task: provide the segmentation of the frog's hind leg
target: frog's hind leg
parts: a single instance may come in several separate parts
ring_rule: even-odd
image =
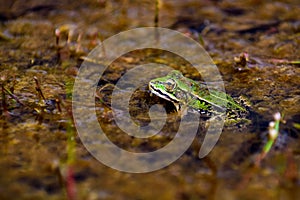
[[[214,125],[218,124],[219,126],[216,127],[222,126],[226,124],[225,120],[226,118],[226,114],[217,114],[219,115],[214,115],[212,116],[206,121],[205,126],[206,128],[209,127],[214,124]],[[221,123],[223,124],[220,124]]]

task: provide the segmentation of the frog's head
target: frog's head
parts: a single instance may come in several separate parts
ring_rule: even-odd
[[[177,76],[179,72],[180,75],[180,72],[176,71],[171,71],[167,76],[154,79],[149,82],[149,88],[152,93],[162,98],[172,102],[175,104],[180,102],[180,101],[176,96],[177,87],[178,87],[176,75]]]

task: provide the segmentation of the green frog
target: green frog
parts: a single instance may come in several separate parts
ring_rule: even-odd
[[[248,112],[246,108],[238,103],[236,100],[229,95],[217,89],[212,89],[207,86],[207,84],[201,83],[185,77],[183,75],[180,71],[174,70],[168,73],[167,76],[154,79],[149,82],[149,88],[152,93],[164,99],[173,103],[175,107],[177,112],[182,112],[183,110],[187,111],[187,107],[191,108],[200,112],[202,116],[209,116],[207,117],[215,116],[226,113],[225,125],[229,125],[238,123],[243,122],[250,122],[246,118]]]

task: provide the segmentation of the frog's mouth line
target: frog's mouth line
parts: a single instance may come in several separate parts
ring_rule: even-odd
[[[158,96],[159,96],[159,97],[172,102],[179,103],[179,100],[175,98],[173,98],[170,96],[165,94],[165,93],[158,89],[156,89],[149,84],[150,91],[154,94]]]

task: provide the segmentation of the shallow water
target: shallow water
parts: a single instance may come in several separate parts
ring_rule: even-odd
[[[83,59],[99,42],[122,31],[138,27],[153,26],[155,6],[153,1],[100,1],[86,0],[78,2],[64,0],[59,3],[50,3],[46,1],[23,1],[19,0],[10,5],[0,2],[0,34],[0,82],[2,87],[14,93],[15,97],[1,89],[0,180],[0,199],[66,199],[66,174],[69,166],[72,166],[77,199],[254,199],[300,199],[299,186],[300,148],[299,143],[300,104],[299,31],[299,7],[296,1],[266,1],[262,2],[253,0],[241,1],[162,1],[159,17],[159,26],[181,31],[201,43],[218,67],[223,79],[227,93],[235,97],[246,96],[252,104],[250,107],[252,124],[244,126],[225,127],[219,141],[211,153],[204,159],[198,159],[198,153],[203,136],[205,121],[201,120],[197,136],[192,145],[179,159],[167,167],[154,172],[143,174],[124,173],[110,168],[97,161],[86,149],[77,135],[75,139],[75,157],[70,164],[70,154],[67,150],[72,143],[68,140],[70,130],[76,130],[70,122],[71,110],[72,85]],[[129,151],[140,152],[154,151],[166,145],[173,139],[180,122],[172,104],[157,97],[150,96],[147,84],[148,79],[142,77],[143,84],[133,94],[129,102],[131,117],[137,124],[146,125],[150,123],[148,111],[150,106],[159,103],[165,106],[168,114],[167,125],[159,135],[148,140],[133,138],[123,133],[117,126],[110,106],[113,87],[126,72],[138,65],[149,63],[163,64],[183,72],[185,76],[195,80],[201,80],[199,74],[183,59],[165,52],[146,49],[131,52],[113,62],[97,85],[96,102],[96,110],[99,123],[112,142]],[[285,120],[279,125],[282,143],[272,148],[258,166],[253,165],[261,154],[269,122],[273,120],[274,112],[280,112]],[[34,77],[38,80],[45,99],[59,102],[60,107],[41,104],[43,97],[37,92]],[[62,33],[60,44],[56,44],[55,31],[57,27]],[[67,33],[74,31],[70,44],[66,47]],[[248,56],[245,64],[239,56],[243,54]],[[121,99],[127,94],[121,91],[116,94]],[[83,105],[81,109],[91,109],[90,105]]]

